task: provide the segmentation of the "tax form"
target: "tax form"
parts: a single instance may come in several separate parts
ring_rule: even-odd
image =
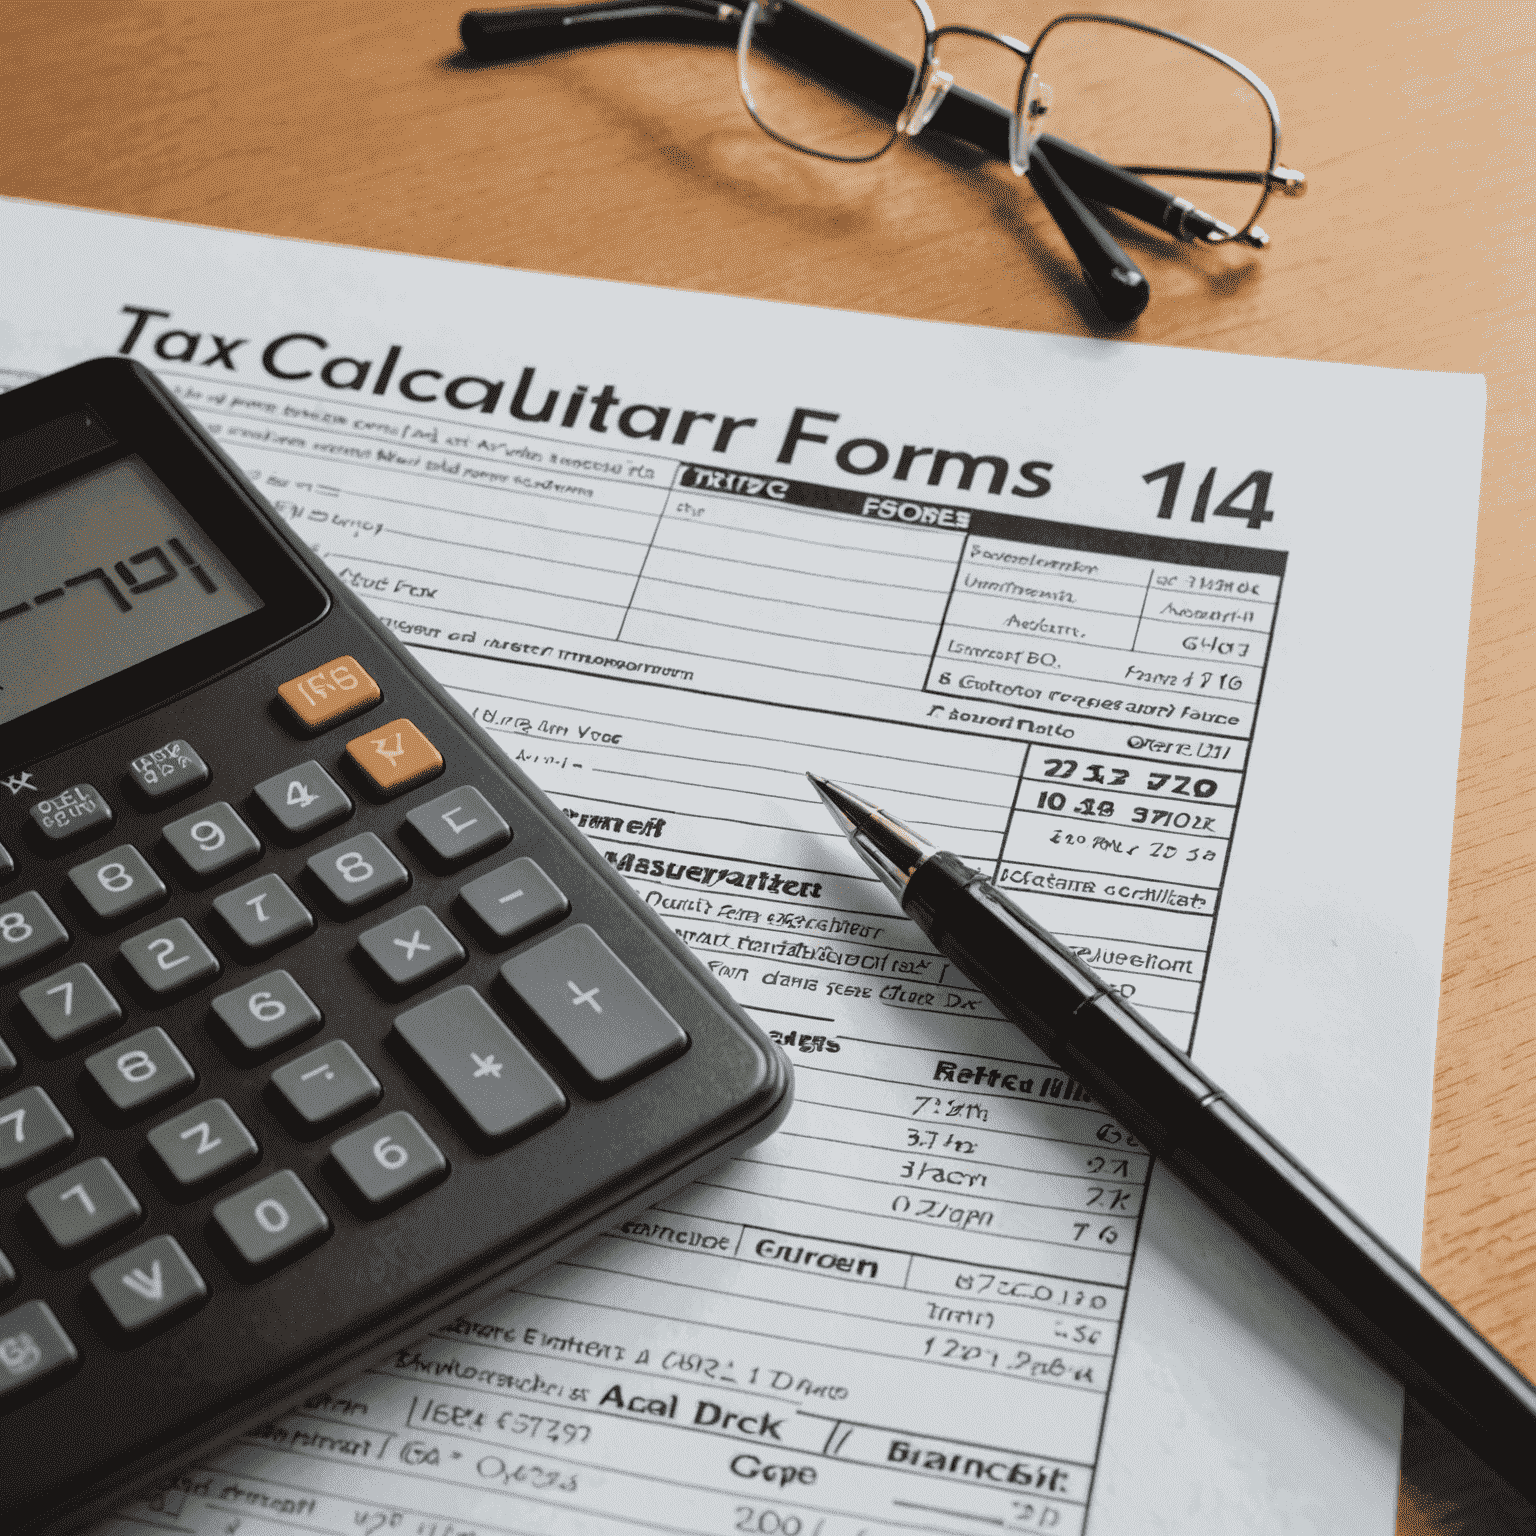
[[[991,874],[1151,1018],[1403,1252],[1417,1254],[1478,491],[1483,381],[939,325],[597,283],[0,201],[10,300],[0,320],[0,387],[109,351],[138,357],[170,384],[274,505],[588,835],[793,1058],[798,1097],[780,1133],[501,1301],[452,1323],[183,1474],[104,1528],[222,1534],[893,1536],[897,1533],[1391,1531],[1401,1395],[935,954],[863,868],[806,784],[807,769],[850,784]]]

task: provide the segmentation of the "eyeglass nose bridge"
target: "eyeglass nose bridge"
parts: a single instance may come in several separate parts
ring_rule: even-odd
[[[954,76],[942,68],[936,50],[937,43],[946,36],[965,36],[1002,47],[1018,59],[1027,77],[1031,54],[1030,48],[1011,36],[961,24],[952,24],[930,30],[929,47],[919,87],[897,121],[897,133],[915,138],[930,121],[955,84]],[[1020,124],[1018,111],[1010,109],[1009,161],[1015,174],[1022,175],[1027,164],[1028,142],[1043,128],[1043,124]],[[1049,104],[1049,89],[1046,85],[1042,112]]]

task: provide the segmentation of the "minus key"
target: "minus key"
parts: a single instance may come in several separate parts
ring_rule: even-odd
[[[459,893],[458,902],[489,942],[500,947],[564,917],[570,910],[569,900],[533,859],[522,856],[467,884]]]

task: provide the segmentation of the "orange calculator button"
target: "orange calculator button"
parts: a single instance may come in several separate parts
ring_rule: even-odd
[[[277,691],[305,733],[312,733],[355,715],[377,703],[382,697],[380,687],[353,657],[344,655],[333,659],[312,671],[283,683]]]
[[[437,775],[443,769],[444,761],[440,753],[418,728],[406,718],[400,718],[347,742],[346,753],[354,767],[383,795],[391,796]]]

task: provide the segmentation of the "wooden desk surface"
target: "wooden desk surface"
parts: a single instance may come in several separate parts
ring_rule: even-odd
[[[451,67],[460,5],[440,0],[274,0],[246,6],[177,0],[127,6],[84,0],[66,12],[42,4],[8,10],[0,56],[0,192],[173,219],[538,269],[929,318],[1076,334],[1100,333],[1063,242],[1034,197],[1005,173],[902,147],[868,167],[833,166],[774,147],[743,114],[723,49],[640,43],[478,71]],[[1310,195],[1270,204],[1271,249],[1246,265],[1149,240],[1134,247],[1156,297],[1129,337],[1176,345],[1487,375],[1488,426],[1442,1006],[1424,1262],[1427,1275],[1529,1374],[1536,1375],[1536,629],[1536,538],[1532,531],[1533,326],[1532,114],[1536,5],[1488,0],[1293,0],[1288,7],[1168,0],[1127,12],[1213,43],[1253,67],[1277,92],[1285,129],[1283,160],[1309,173]],[[990,0],[934,0],[939,22],[963,20],[1029,37],[1053,11]],[[1391,506],[1359,508],[1389,535],[1434,536],[1395,527]]]

